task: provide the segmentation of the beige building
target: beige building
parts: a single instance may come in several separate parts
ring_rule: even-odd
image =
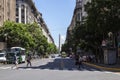
[[[3,25],[4,21],[8,20],[13,21],[15,21],[16,15],[15,17],[16,11],[15,12],[16,8],[16,0],[0,0],[0,26]]]
[[[42,14],[40,12],[37,18],[39,26],[42,28],[43,35],[46,37],[48,42],[50,43],[54,43],[54,41],[47,26],[47,25],[42,17]]]

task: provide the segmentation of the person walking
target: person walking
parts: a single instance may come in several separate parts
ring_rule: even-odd
[[[18,68],[18,60],[16,54],[14,54],[13,59],[14,66],[12,66],[12,69],[16,68],[17,70]]]
[[[78,54],[76,54],[75,60],[75,64],[78,68],[79,70],[82,66],[82,60],[83,60],[81,56]]]
[[[81,58],[83,57],[79,56],[79,63],[78,68],[81,68],[83,59]]]
[[[27,68],[29,64],[31,68],[32,65],[31,63],[31,59],[32,59],[30,54],[28,54],[27,57]]]

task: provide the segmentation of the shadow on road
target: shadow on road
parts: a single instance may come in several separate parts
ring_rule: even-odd
[[[38,66],[26,67],[19,67],[19,69],[43,69],[56,70],[70,70],[71,71],[75,70],[86,71],[84,70],[91,71],[97,71],[95,70],[99,71],[96,69],[94,69],[89,66],[83,65],[79,68],[77,68],[79,67],[75,65],[75,61],[73,59],[67,58],[57,58],[56,60],[55,58],[53,62],[48,62],[47,64]]]

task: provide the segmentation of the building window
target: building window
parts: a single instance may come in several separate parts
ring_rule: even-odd
[[[19,22],[19,18],[16,18],[16,22],[18,23]]]
[[[0,3],[0,11],[2,9],[2,5]]]
[[[76,17],[76,20],[79,21],[80,21],[80,13],[78,13]]]
[[[18,2],[17,4],[16,2],[16,8],[20,7],[19,6]]]
[[[22,19],[22,23],[25,23],[24,19],[23,21]]]
[[[2,18],[0,15],[0,20],[1,22]]]
[[[19,12],[17,7],[16,10],[16,16],[18,16],[18,12]]]
[[[23,5],[21,5],[21,9],[24,9],[26,7]]]
[[[10,16],[10,0],[7,2],[8,7],[8,11],[7,14],[9,18]]]

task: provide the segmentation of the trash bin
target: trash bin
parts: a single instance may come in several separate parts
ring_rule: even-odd
[[[104,55],[104,64],[116,64],[117,58],[116,60],[117,56],[117,53],[116,48],[105,48],[103,49]]]

